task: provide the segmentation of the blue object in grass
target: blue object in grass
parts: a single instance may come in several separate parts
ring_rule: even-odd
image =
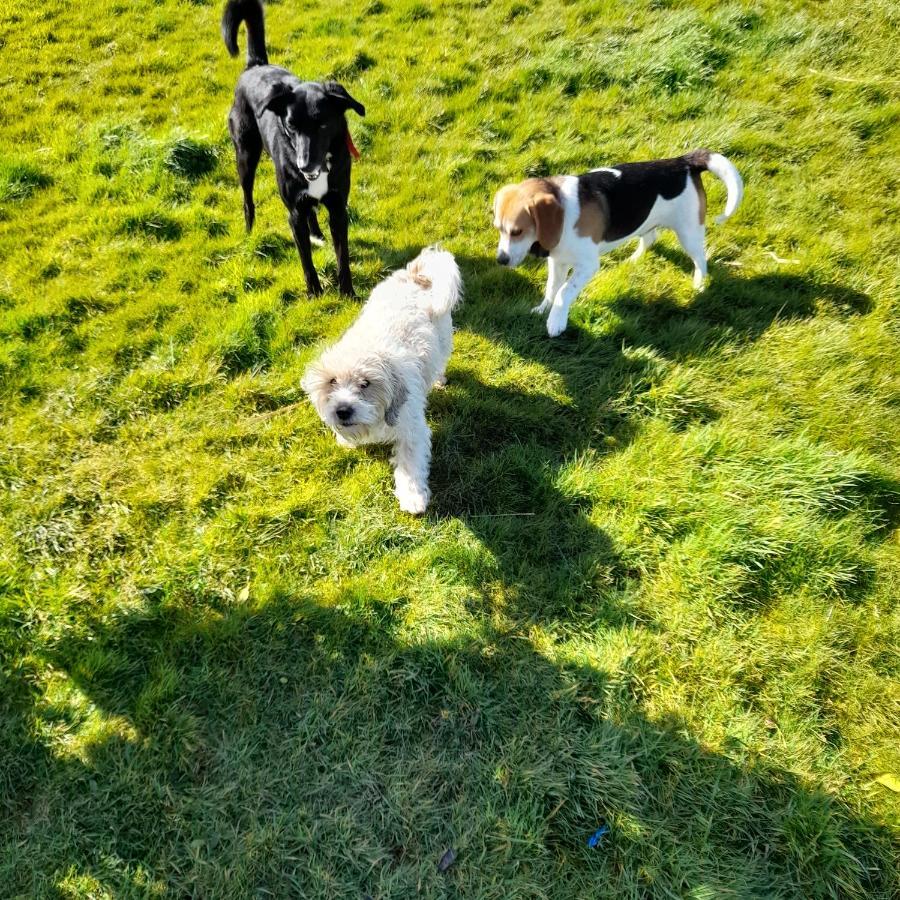
[[[596,831],[591,835],[587,841],[587,846],[593,849],[600,845],[604,837],[608,834],[610,830],[608,825],[604,824]]]

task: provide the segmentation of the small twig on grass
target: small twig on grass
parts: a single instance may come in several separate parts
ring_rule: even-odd
[[[783,264],[796,264],[801,261],[798,259],[780,258],[775,252],[771,250],[766,250],[765,253],[773,259],[776,263]]]
[[[899,84],[900,80],[891,78],[877,78],[873,77],[867,78],[856,78],[834,74],[818,70],[812,67],[808,67],[808,71],[813,74],[822,76],[844,82],[860,84],[886,82],[893,84]]]
[[[566,798],[563,798],[558,802],[554,808],[550,813],[545,819],[545,824],[552,820],[566,803]]]
[[[483,514],[476,514],[468,516],[468,518],[482,518],[505,517],[529,517],[537,515],[533,512],[513,512],[509,513]]]

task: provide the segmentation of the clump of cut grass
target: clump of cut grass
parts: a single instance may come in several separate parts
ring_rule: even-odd
[[[177,241],[183,233],[183,228],[180,222],[171,216],[158,210],[144,210],[126,216],[121,223],[120,232],[129,236],[146,237],[158,241]]]
[[[271,360],[272,342],[275,325],[275,316],[271,310],[256,308],[247,301],[236,306],[222,328],[213,345],[212,353],[219,358],[222,370],[230,375],[266,367]]]
[[[207,143],[188,137],[180,137],[169,144],[165,152],[164,165],[170,171],[176,174],[189,179],[198,179],[210,173],[216,168],[218,161],[218,154],[215,147]]]
[[[331,73],[330,77],[335,80],[342,81],[353,79],[368,71],[377,65],[377,60],[369,54],[363,51],[357,51],[350,59],[345,62],[336,64]]]
[[[54,182],[51,176],[29,162],[4,160],[0,162],[0,202],[25,200],[31,197],[38,191],[49,186]]]

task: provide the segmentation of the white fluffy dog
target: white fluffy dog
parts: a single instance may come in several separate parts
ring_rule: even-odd
[[[415,514],[424,513],[430,498],[428,480],[431,452],[431,433],[424,416],[430,388],[446,384],[445,370],[452,348],[452,311],[461,297],[461,276],[453,254],[434,247],[424,249],[406,268],[395,272],[375,288],[358,317],[337,343],[325,351],[307,370],[301,383],[324,423],[334,431],[338,444],[348,448],[373,443],[392,443],[396,496],[402,510]]]

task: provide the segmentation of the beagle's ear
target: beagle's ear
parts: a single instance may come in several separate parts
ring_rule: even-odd
[[[563,208],[557,197],[547,191],[533,195],[527,208],[535,224],[537,241],[545,250],[550,251],[556,247],[560,240],[563,221]]]

